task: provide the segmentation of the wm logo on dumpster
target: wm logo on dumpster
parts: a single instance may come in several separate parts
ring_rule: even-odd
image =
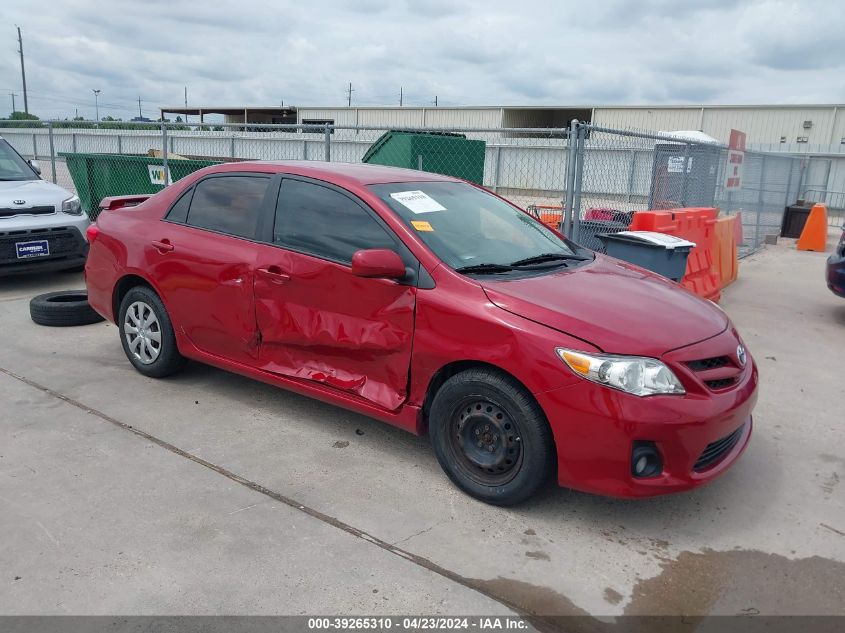
[[[148,165],[149,176],[151,184],[164,186],[173,182],[170,176],[170,171],[168,167],[167,171],[167,178],[165,178],[165,168],[161,165]]]

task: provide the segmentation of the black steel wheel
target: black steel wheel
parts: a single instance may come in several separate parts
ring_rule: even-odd
[[[467,477],[482,485],[493,486],[506,484],[517,474],[522,464],[523,456],[519,426],[501,406],[485,398],[468,397],[454,408],[450,418],[449,448],[455,462],[463,471]]]
[[[497,505],[512,505],[528,499],[547,479],[555,464],[554,440],[544,414],[530,393],[517,381],[505,373],[486,367],[467,370],[449,378],[440,388],[434,397],[429,415],[429,431],[434,451],[442,468],[458,487],[480,500]]]

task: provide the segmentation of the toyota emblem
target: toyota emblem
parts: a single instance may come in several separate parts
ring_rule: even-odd
[[[740,366],[744,367],[746,363],[746,351],[742,345],[738,345],[736,352],[737,354],[737,358],[739,362]]]

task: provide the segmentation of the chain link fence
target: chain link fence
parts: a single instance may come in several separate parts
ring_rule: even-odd
[[[696,138],[692,133],[660,134],[640,131],[611,129],[583,124],[575,126],[572,134],[577,166],[574,176],[571,206],[567,205],[565,230],[585,246],[599,250],[602,245],[596,234],[624,230],[630,223],[633,212],[649,209],[657,210],[685,207],[718,207],[723,215],[741,214],[743,241],[739,251],[744,255],[758,249],[765,241],[767,235],[779,235],[785,207],[805,198],[823,201],[824,188],[815,189],[809,183],[830,171],[830,160],[748,151],[744,154],[739,186],[727,187],[728,148],[724,145]]]
[[[0,127],[0,133],[21,155],[38,161],[44,178],[78,194],[87,213],[95,218],[99,200],[108,195],[153,193],[205,165],[242,160],[315,160],[341,162],[367,162],[443,173],[473,181],[525,208],[533,204],[559,204],[564,194],[568,129],[427,129],[397,130],[393,128],[255,124],[216,124],[214,130],[179,124],[157,124],[154,130],[148,124],[128,129],[71,128],[47,123],[40,127]]]
[[[519,205],[549,225],[562,226],[565,233],[591,249],[603,248],[596,234],[627,229],[634,211],[692,206],[714,206],[730,216],[741,212],[744,238],[741,254],[752,252],[770,235],[779,233],[785,207],[801,198],[829,202],[832,222],[841,224],[845,194],[826,191],[831,160],[746,151],[739,188],[726,188],[727,146],[693,137],[607,128],[574,122],[569,128],[415,129],[313,125],[144,123],[115,125],[61,121],[27,123],[28,127],[0,123],[0,133],[21,155],[38,161],[44,178],[78,194],[87,213],[96,218],[98,202],[107,195],[153,193],[196,170],[215,163],[246,160],[317,160],[390,165],[453,175],[477,183]]]

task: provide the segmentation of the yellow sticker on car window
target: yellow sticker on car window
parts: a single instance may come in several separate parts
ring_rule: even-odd
[[[411,221],[412,226],[418,231],[429,232],[433,232],[434,230],[430,223],[427,221]]]

